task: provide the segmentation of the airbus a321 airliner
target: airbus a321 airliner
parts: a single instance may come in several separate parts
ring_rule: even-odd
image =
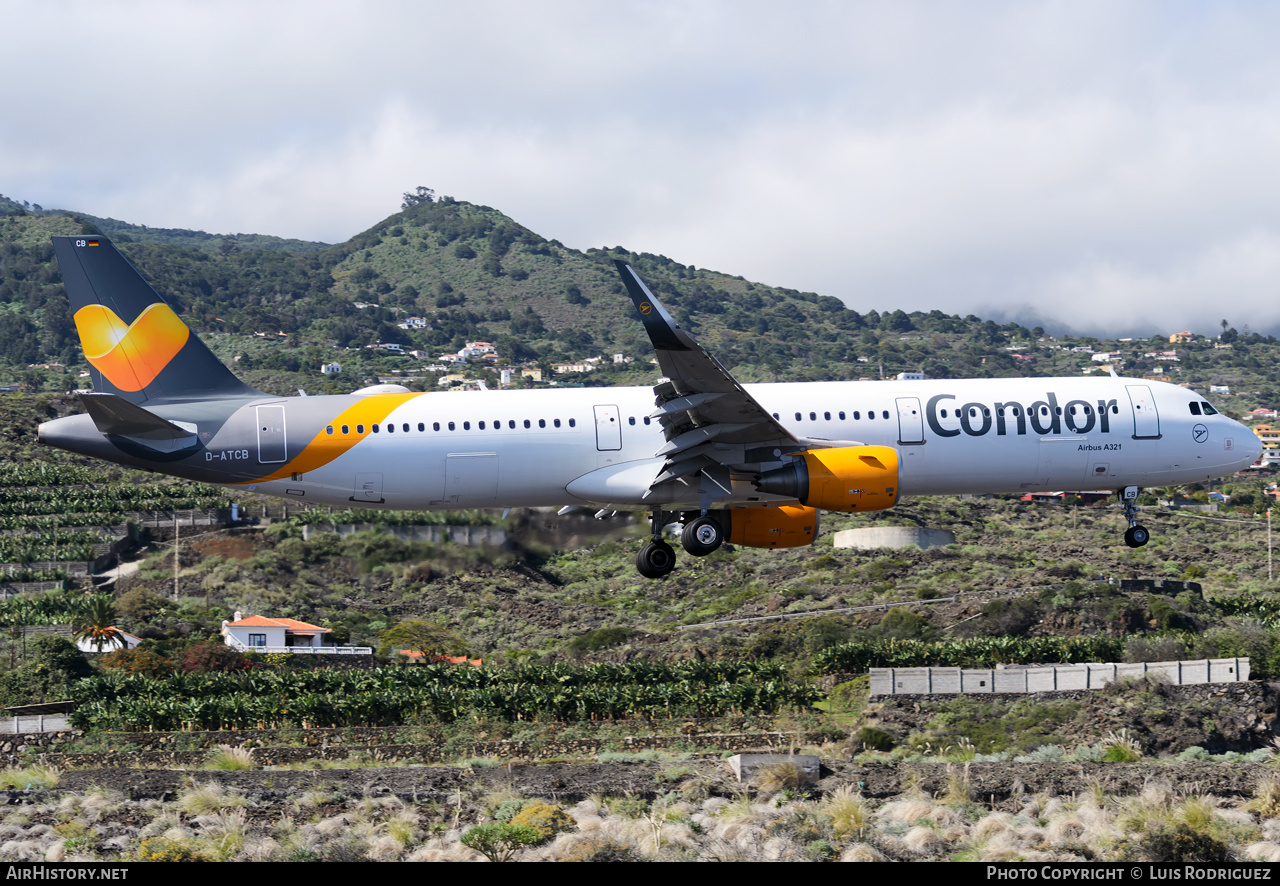
[[[1227,475],[1252,464],[1262,452],[1259,438],[1190,390],[1163,383],[1117,377],[741,384],[682,329],[629,265],[616,262],[639,319],[652,342],[664,377],[655,387],[419,393],[385,384],[337,396],[275,397],[252,389],[233,376],[105,237],[52,238],[96,392],[80,395],[86,412],[40,425],[41,443],[122,464],[258,493],[345,507],[408,509],[554,507],[569,510],[644,508],[651,512],[652,538],[636,556],[639,573],[655,579],[673,571],[676,553],[661,535],[665,525],[682,522],[681,544],[691,556],[707,556],[724,542],[771,549],[812,544],[818,534],[818,511],[859,512],[886,509],[910,495],[1110,489],[1118,493],[1128,521],[1125,543],[1141,547],[1150,535],[1137,521],[1139,487],[1194,483]]]

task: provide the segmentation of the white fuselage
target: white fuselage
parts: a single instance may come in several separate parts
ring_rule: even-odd
[[[1226,475],[1254,463],[1262,446],[1248,428],[1220,414],[1204,414],[1202,397],[1187,389],[1158,382],[1112,377],[749,384],[747,391],[798,438],[829,446],[870,444],[894,447],[900,453],[902,494],[1013,493],[1037,490],[1097,490],[1190,483]],[[654,390],[645,387],[434,393],[407,398],[346,452],[316,470],[248,486],[256,491],[334,505],[414,509],[588,505],[606,507],[696,504],[696,488],[658,500],[643,497],[664,461],[654,455],[665,443],[659,423],[646,419],[654,410]],[[717,506],[782,503],[786,500],[756,492],[745,475],[735,476],[732,494],[716,500]]]

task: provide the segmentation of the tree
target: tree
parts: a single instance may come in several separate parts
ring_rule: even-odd
[[[383,631],[380,636],[384,650],[396,649],[421,652],[425,661],[429,661],[437,656],[449,654],[463,654],[466,650],[466,645],[462,638],[452,631],[434,622],[419,619],[402,621]]]
[[[405,192],[403,195],[402,209],[406,210],[427,203],[434,202],[435,198],[433,189],[422,186],[418,186],[414,192]]]
[[[87,641],[98,652],[102,652],[104,648],[120,641],[118,630],[113,626],[117,616],[113,596],[104,594],[91,597],[80,616],[73,635],[76,641]]]

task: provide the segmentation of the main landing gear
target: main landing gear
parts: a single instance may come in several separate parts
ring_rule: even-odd
[[[661,537],[661,529],[677,516],[673,513],[654,509],[651,517],[652,540],[639,551],[636,558],[637,571],[646,578],[658,578],[668,575],[674,569],[676,557],[673,547]],[[684,527],[681,534],[681,545],[688,554],[697,557],[707,556],[720,548],[726,539],[725,527],[713,515],[693,513],[684,515]]]
[[[1124,515],[1129,525],[1124,535],[1125,544],[1133,549],[1146,545],[1150,539],[1150,534],[1148,530],[1137,522],[1137,514],[1141,511],[1136,502],[1139,489],[1134,486],[1124,487],[1121,493],[1122,506]]]
[[[639,551],[636,558],[636,568],[642,576],[648,578],[661,578],[671,573],[675,566],[676,558],[674,550],[661,536],[661,532],[671,515],[665,513],[660,509],[654,509],[651,516],[652,540]]]
[[[713,516],[703,515],[685,523],[681,538],[683,548],[692,556],[699,557],[708,555],[718,549],[724,543],[724,531],[722,526]]]

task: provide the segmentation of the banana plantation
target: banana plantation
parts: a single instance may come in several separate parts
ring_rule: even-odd
[[[80,681],[73,690],[78,704],[73,721],[76,728],[117,731],[163,731],[261,728],[386,726],[412,722],[453,722],[465,718],[559,722],[766,715],[808,710],[822,695],[813,685],[793,678],[780,665],[734,662],[674,664],[638,663],[628,664],[525,666],[501,669],[434,666],[385,668],[365,672],[322,670],[309,672],[252,670],[239,673],[178,674],[163,679],[110,673]]]
[[[1124,638],[1091,636],[1085,637],[1040,636],[1036,637],[977,637],[961,640],[934,642],[896,638],[852,641],[825,649],[815,656],[812,666],[817,673],[827,674],[864,672],[873,667],[939,667],[992,668],[999,664],[1029,664],[1043,662],[1070,663],[1096,661],[1117,661],[1124,654]]]

